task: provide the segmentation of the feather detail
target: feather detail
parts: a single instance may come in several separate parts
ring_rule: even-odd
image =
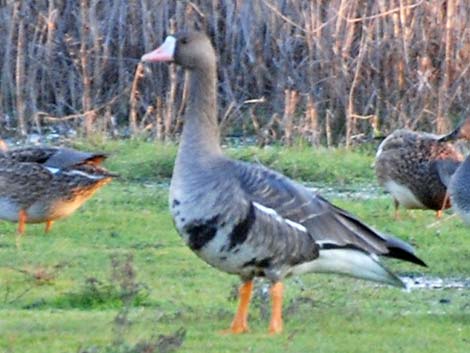
[[[301,224],[288,219],[284,218],[278,214],[275,210],[268,207],[266,207],[256,202],[253,202],[253,205],[261,211],[273,216],[276,220],[280,222],[284,222],[290,226],[295,228],[301,231],[306,233],[308,232],[306,228],[302,225]]]
[[[425,264],[414,255],[414,250],[404,242],[380,233],[368,226],[346,211],[331,204],[327,200],[278,173],[259,165],[253,165],[243,162],[233,161],[234,169],[238,171],[237,177],[247,197],[257,204],[262,205],[263,209],[272,214],[299,225],[298,229],[305,229],[314,242],[319,244],[324,243],[338,244],[336,246],[351,246],[371,254],[395,257],[418,264]]]
[[[313,261],[301,264],[293,268],[293,274],[299,274],[312,272],[317,273],[333,273],[388,284],[399,287],[404,287],[404,283],[395,275],[379,263],[376,257],[360,249],[352,247],[336,247],[332,246],[320,249],[320,254],[318,258]]]

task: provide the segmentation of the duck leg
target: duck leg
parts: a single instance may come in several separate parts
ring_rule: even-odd
[[[394,219],[396,220],[400,220],[399,208],[399,204],[398,199],[397,201],[394,197]]]
[[[442,216],[443,211],[446,207],[449,200],[449,194],[450,193],[446,192],[444,198],[441,208],[441,209],[436,211],[436,219],[440,219]]]
[[[272,310],[271,315],[271,319],[269,327],[269,334],[277,334],[282,332],[283,326],[282,313],[283,291],[283,286],[282,282],[277,282],[272,285],[271,290]]]
[[[46,222],[45,229],[45,233],[47,233],[51,230],[53,223],[53,221],[51,220],[47,220]]]
[[[24,234],[26,221],[27,219],[27,214],[25,210],[23,209],[21,209],[18,214],[18,226],[17,230],[16,245],[18,249],[20,246],[20,239],[23,234]]]
[[[228,333],[237,334],[243,333],[248,331],[248,326],[247,321],[249,306],[252,294],[253,285],[253,281],[250,280],[245,282],[240,286],[239,291],[239,305],[236,313],[230,327],[226,332]]]
[[[21,209],[18,214],[18,224],[17,233],[20,235],[24,234],[26,221],[27,219],[27,215],[25,210]]]

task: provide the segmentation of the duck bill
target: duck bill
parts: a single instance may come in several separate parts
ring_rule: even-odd
[[[164,62],[173,61],[176,42],[176,38],[172,36],[168,36],[162,45],[156,49],[142,56],[141,61],[144,62]]]

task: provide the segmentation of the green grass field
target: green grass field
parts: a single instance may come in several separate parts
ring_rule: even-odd
[[[274,337],[267,335],[270,302],[266,294],[267,282],[258,281],[250,313],[250,333],[240,336],[224,336],[219,332],[229,325],[236,306],[235,295],[239,278],[221,273],[202,262],[184,245],[175,231],[167,209],[168,179],[176,149],[172,146],[158,146],[148,143],[129,141],[95,146],[105,149],[112,155],[107,165],[110,169],[122,173],[122,178],[105,187],[79,211],[67,219],[56,223],[49,234],[43,234],[43,225],[28,225],[20,250],[15,247],[15,224],[0,222],[0,352],[36,353],[77,352],[162,352],[174,349],[179,352],[299,352],[470,352],[470,289],[415,289],[406,291],[342,277],[312,274],[286,280],[284,334]],[[470,280],[470,233],[456,217],[435,223],[434,213],[423,211],[402,212],[402,221],[392,220],[392,203],[386,195],[366,200],[353,195],[348,197],[333,196],[332,202],[351,211],[376,228],[396,235],[414,244],[420,257],[428,263],[429,268],[421,268],[410,264],[388,261],[389,266],[402,275],[419,275]],[[366,185],[376,185],[371,167],[373,151],[313,150],[306,148],[272,148],[261,150],[249,146],[236,150],[229,148],[229,153],[245,160],[260,161],[309,183],[351,190]],[[182,327],[187,335],[174,334]]]

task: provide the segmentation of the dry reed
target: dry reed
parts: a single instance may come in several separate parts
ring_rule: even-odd
[[[90,0],[72,1],[68,0],[18,1],[6,0],[0,8],[1,57],[0,86],[0,134],[14,133],[22,135],[43,129],[46,124],[57,124],[78,128],[86,134],[94,132],[102,119],[110,129],[109,116],[115,117],[120,128],[133,134],[150,131],[159,140],[171,139],[179,133],[186,100],[183,71],[170,66],[156,65],[136,68],[140,56],[160,43],[168,32],[197,27],[210,35],[219,54],[219,109],[228,130],[256,134],[264,144],[278,138],[290,144],[300,137],[317,144],[351,144],[358,135],[371,135],[374,129],[385,133],[402,126],[441,132],[447,130],[470,110],[470,2],[463,0],[432,1],[416,0],[341,0],[321,1],[299,0],[210,1]],[[263,101],[254,105],[242,103],[252,99]],[[369,119],[360,118],[374,116],[374,127]]]

